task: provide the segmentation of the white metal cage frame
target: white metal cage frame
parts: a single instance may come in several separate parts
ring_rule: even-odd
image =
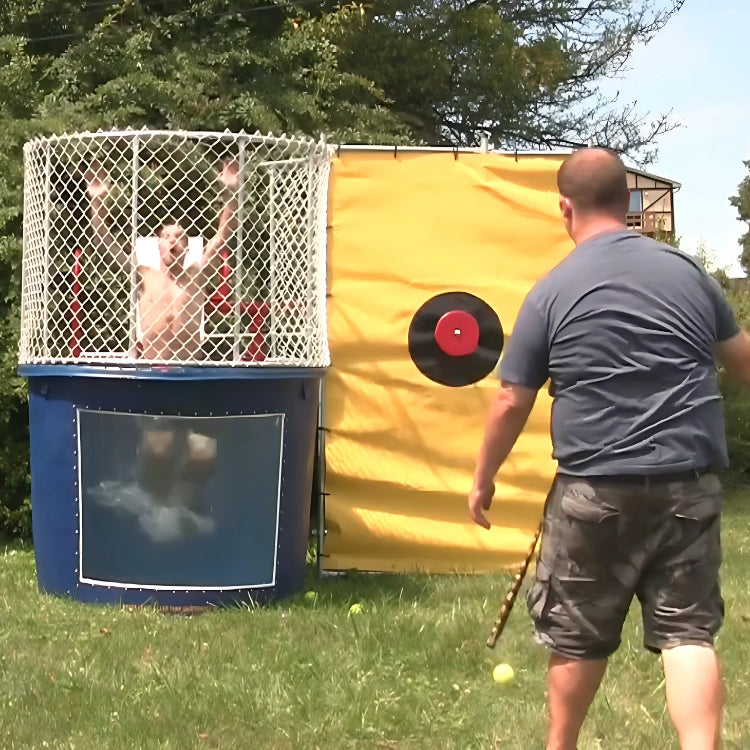
[[[326,316],[326,260],[327,192],[333,149],[322,140],[317,141],[257,134],[126,129],[69,134],[39,138],[25,144],[24,220],[20,364],[172,365],[324,367],[330,365]]]

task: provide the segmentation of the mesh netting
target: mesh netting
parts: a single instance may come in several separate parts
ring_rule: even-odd
[[[125,130],[39,138],[26,144],[22,316],[19,363],[192,364],[327,366],[329,362],[325,313],[325,260],[327,192],[331,150],[325,143],[258,135]]]

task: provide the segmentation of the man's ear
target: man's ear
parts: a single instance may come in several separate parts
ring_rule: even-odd
[[[559,201],[559,205],[562,216],[566,219],[568,219],[571,217],[573,209],[572,203],[570,199],[564,196],[560,196]]]

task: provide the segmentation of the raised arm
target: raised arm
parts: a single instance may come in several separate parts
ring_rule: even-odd
[[[236,228],[237,199],[236,195],[239,183],[239,168],[237,162],[233,160],[225,163],[219,177],[228,192],[229,196],[220,213],[217,233],[206,245],[202,259],[201,266],[205,267],[222,246],[227,242]]]
[[[101,165],[94,161],[84,175],[89,199],[89,221],[93,231],[92,244],[100,253],[114,259],[119,265],[126,266],[129,260],[129,254],[117,240],[112,232],[107,219],[107,211],[105,200],[110,188],[106,175]]]

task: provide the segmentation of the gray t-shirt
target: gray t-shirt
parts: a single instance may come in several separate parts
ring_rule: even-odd
[[[722,467],[728,464],[723,413],[713,357],[713,345],[737,334],[739,329],[717,282],[694,260],[671,247],[627,230],[603,233],[580,244],[529,292],[522,306],[500,364],[501,381],[539,390],[549,379],[553,402],[551,424],[553,451],[560,472],[577,476],[666,473],[706,467]]]

